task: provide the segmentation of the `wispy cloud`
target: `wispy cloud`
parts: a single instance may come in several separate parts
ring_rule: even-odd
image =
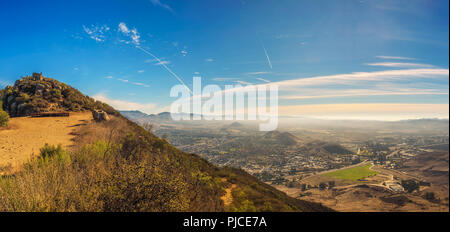
[[[0,80],[0,86],[4,87],[10,85],[12,85],[7,81]]]
[[[252,83],[245,81],[239,80],[237,80],[233,82],[244,85],[252,85]]]
[[[250,75],[256,75],[267,74],[271,72],[261,71],[259,72],[248,72],[245,74]]]
[[[138,70],[137,73],[141,74],[145,72],[145,70]]]
[[[101,26],[94,25],[88,26],[82,25],[83,29],[88,36],[92,39],[98,42],[102,42],[105,41],[105,33],[109,31],[110,29],[109,27],[105,25]]]
[[[124,22],[120,22],[118,26],[118,31],[122,33],[122,34],[131,39],[131,41],[123,41],[127,44],[131,42],[135,44],[135,45],[139,45],[140,43],[140,35],[136,28],[130,29],[128,27]]]
[[[153,65],[167,65],[171,63],[172,62],[168,61],[161,60],[157,62]]]
[[[153,5],[162,7],[168,10],[172,13],[175,14],[175,11],[168,5],[164,3],[163,3],[159,0],[150,0],[150,1]]]
[[[143,83],[137,82],[132,82],[132,84],[144,87],[148,88],[149,87],[151,86]]]
[[[175,73],[159,58],[149,51],[139,46],[137,46],[135,47],[158,61],[159,65],[160,63],[162,67],[163,67],[178,81],[191,93],[192,93],[192,91],[184,82],[179,76]]]
[[[119,110],[139,110],[145,112],[151,112],[156,106],[156,104],[152,103],[145,104],[134,102],[122,100],[114,99],[112,99],[102,94],[98,94],[92,97],[95,99],[104,102]]]
[[[212,80],[217,81],[231,81],[236,80],[239,78],[227,77],[215,77],[217,78],[213,78]]]
[[[268,64],[271,70],[272,68],[272,64],[270,58],[266,49],[262,41],[261,40],[261,44],[263,48],[265,55],[267,59]]]
[[[114,79],[122,82],[131,84],[139,86],[148,88],[149,87],[151,86],[149,85],[144,83],[138,82],[134,82],[127,79],[119,78],[115,78],[112,76],[108,76],[105,78],[110,79]]]
[[[316,104],[279,106],[279,115],[294,115],[326,119],[345,119],[368,120],[386,120],[390,121],[401,120],[416,118],[448,118],[449,110],[449,104],[411,104],[389,103],[370,103],[368,104]]]
[[[264,82],[268,83],[271,81],[261,78],[254,78],[256,79]]]
[[[396,56],[376,56],[376,58],[385,59],[401,60],[415,60],[415,58],[406,57]]]
[[[411,63],[393,62],[382,62],[378,63],[366,63],[366,65],[373,66],[389,67],[404,68],[429,68],[434,67],[433,65],[417,63]]]
[[[346,97],[369,96],[385,96],[408,95],[448,95],[449,93],[444,91],[440,89],[431,89],[427,90],[415,88],[416,89],[395,89],[387,91],[385,90],[369,89],[337,90],[325,90],[319,91],[315,90],[310,92],[314,92],[313,95],[307,95],[312,93],[310,93],[299,95],[289,95],[280,97],[280,99],[294,100],[301,99],[312,99],[329,98]]]
[[[204,60],[207,62],[213,62],[215,60],[211,58],[208,58]]]
[[[302,86],[312,86],[335,85],[339,84],[342,85],[357,84],[363,81],[375,81],[379,82],[384,81],[407,80],[417,79],[424,78],[441,78],[449,76],[449,69],[407,69],[403,70],[393,70],[370,72],[357,72],[346,74],[329,75],[325,76],[319,76],[295,79],[276,82],[272,83],[284,88],[290,88]]]

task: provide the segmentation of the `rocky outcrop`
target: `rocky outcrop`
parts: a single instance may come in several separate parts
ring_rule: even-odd
[[[108,105],[84,95],[77,90],[69,86],[54,79],[42,76],[42,73],[33,73],[33,75],[17,80],[13,86],[7,86],[2,92],[1,101],[4,103],[0,106],[12,117],[19,116],[27,116],[49,112],[66,112],[70,111],[74,112],[83,111],[101,110],[106,112],[109,114],[119,115],[120,114]]]
[[[99,110],[94,110],[93,112],[92,110],[93,119],[98,122],[104,121],[108,121],[110,119],[107,113],[103,111]]]

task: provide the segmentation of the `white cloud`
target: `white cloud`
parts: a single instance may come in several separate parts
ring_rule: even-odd
[[[139,45],[140,43],[140,35],[136,28],[130,29],[128,27],[124,22],[120,22],[118,26],[118,31],[125,35],[126,36],[132,40],[130,41],[120,40],[118,41],[124,42],[128,44],[130,42],[134,43],[135,45]]]
[[[244,85],[251,85],[252,83],[240,80],[238,80],[233,82]]]
[[[136,72],[140,73],[140,74],[145,72],[145,70],[139,70]]]
[[[305,93],[301,95],[293,95],[281,96],[280,99],[286,99],[290,100],[301,99],[311,99],[330,98],[345,97],[368,96],[385,96],[408,95],[448,95],[448,91],[446,92],[442,90],[438,89],[424,89],[415,88],[411,89],[393,89],[389,90],[367,89],[357,89],[335,90],[326,90],[322,89],[321,91],[313,90],[315,91],[302,91]]]
[[[153,65],[166,65],[172,63],[170,61],[166,61],[162,60],[158,62]]]
[[[182,56],[185,56],[189,53],[184,49],[182,50],[181,51]]]
[[[389,67],[404,68],[429,68],[434,67],[433,65],[416,63],[410,63],[392,62],[383,62],[379,63],[366,63],[366,65],[373,66]]]
[[[310,86],[317,86],[343,84],[347,85],[350,84],[357,84],[363,81],[375,81],[379,82],[383,81],[406,80],[416,79],[421,78],[440,78],[449,76],[449,69],[408,69],[404,70],[393,70],[370,72],[358,72],[346,74],[340,74],[324,76],[319,76],[295,79],[276,82],[271,83],[278,85],[282,88],[287,88]]]
[[[215,60],[211,58],[208,58],[204,60],[207,62],[213,62]]]
[[[0,80],[0,86],[4,87],[10,85],[12,85],[7,81]]]
[[[415,60],[415,58],[404,57],[398,56],[376,56],[376,58],[385,59],[403,60]]]
[[[172,13],[175,13],[173,9],[168,5],[163,3],[159,0],[150,0],[150,2],[154,5],[162,7],[168,10]]]
[[[267,74],[271,72],[260,71],[262,72],[251,72],[245,73],[248,75],[256,75]]]
[[[138,110],[148,113],[146,112],[151,112],[156,106],[157,105],[153,103],[149,103],[145,104],[135,102],[127,101],[122,100],[112,99],[102,94],[98,94],[92,97],[95,99],[104,102],[119,110]]]
[[[130,33],[130,30],[128,28],[125,23],[121,22],[120,22],[118,26],[119,27],[119,31],[123,33],[128,34]]]
[[[82,25],[83,29],[88,36],[92,39],[98,42],[103,42],[105,39],[105,33],[109,31],[111,29],[106,25],[101,26],[93,25],[89,26]]]
[[[217,78],[213,78],[212,80],[217,81],[230,81],[238,79],[239,78],[225,77],[215,77]]]
[[[149,87],[151,86],[143,83],[137,82],[132,82],[132,84],[144,87],[148,88]]]
[[[129,82],[128,80],[119,78],[117,80],[121,81],[126,83]]]
[[[254,78],[256,79],[264,82],[268,83],[271,81],[261,78]]]
[[[294,115],[326,119],[338,119],[375,120],[385,120],[390,121],[410,119],[429,118],[444,118],[448,119],[449,111],[449,104],[407,104],[391,103],[393,104],[385,103],[367,103],[365,104],[317,104],[299,105],[279,106],[279,115]]]
[[[268,53],[263,43],[262,42],[261,40],[261,44],[263,48],[265,55],[267,59],[268,64],[270,68],[271,70],[272,68],[272,64]]]
[[[157,59],[149,59],[145,60],[145,63],[150,63],[157,62]]]
[[[105,78],[109,79],[113,79],[113,76],[108,76]]]

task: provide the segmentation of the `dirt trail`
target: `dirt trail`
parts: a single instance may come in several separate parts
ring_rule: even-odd
[[[232,205],[231,204],[233,200],[232,194],[232,190],[238,186],[236,184],[232,184],[231,187],[225,189],[226,192],[224,196],[221,197],[221,199],[224,203],[225,207],[226,206]],[[224,182],[228,181],[224,178],[224,179],[221,180]]]
[[[55,117],[37,118],[25,117],[11,118],[8,128],[4,129],[0,129],[0,168],[11,165],[14,171],[17,167],[17,166],[25,162],[34,155],[38,154],[40,149],[47,143],[56,145],[61,144],[66,147],[71,145],[73,137],[75,136],[70,134],[79,127],[89,122],[92,118],[92,113],[73,113],[68,117]]]

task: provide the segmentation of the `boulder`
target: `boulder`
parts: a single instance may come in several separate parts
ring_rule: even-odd
[[[107,113],[103,111],[99,110],[96,110],[92,111],[92,112],[94,120],[98,122],[103,121],[108,121],[110,119]]]

